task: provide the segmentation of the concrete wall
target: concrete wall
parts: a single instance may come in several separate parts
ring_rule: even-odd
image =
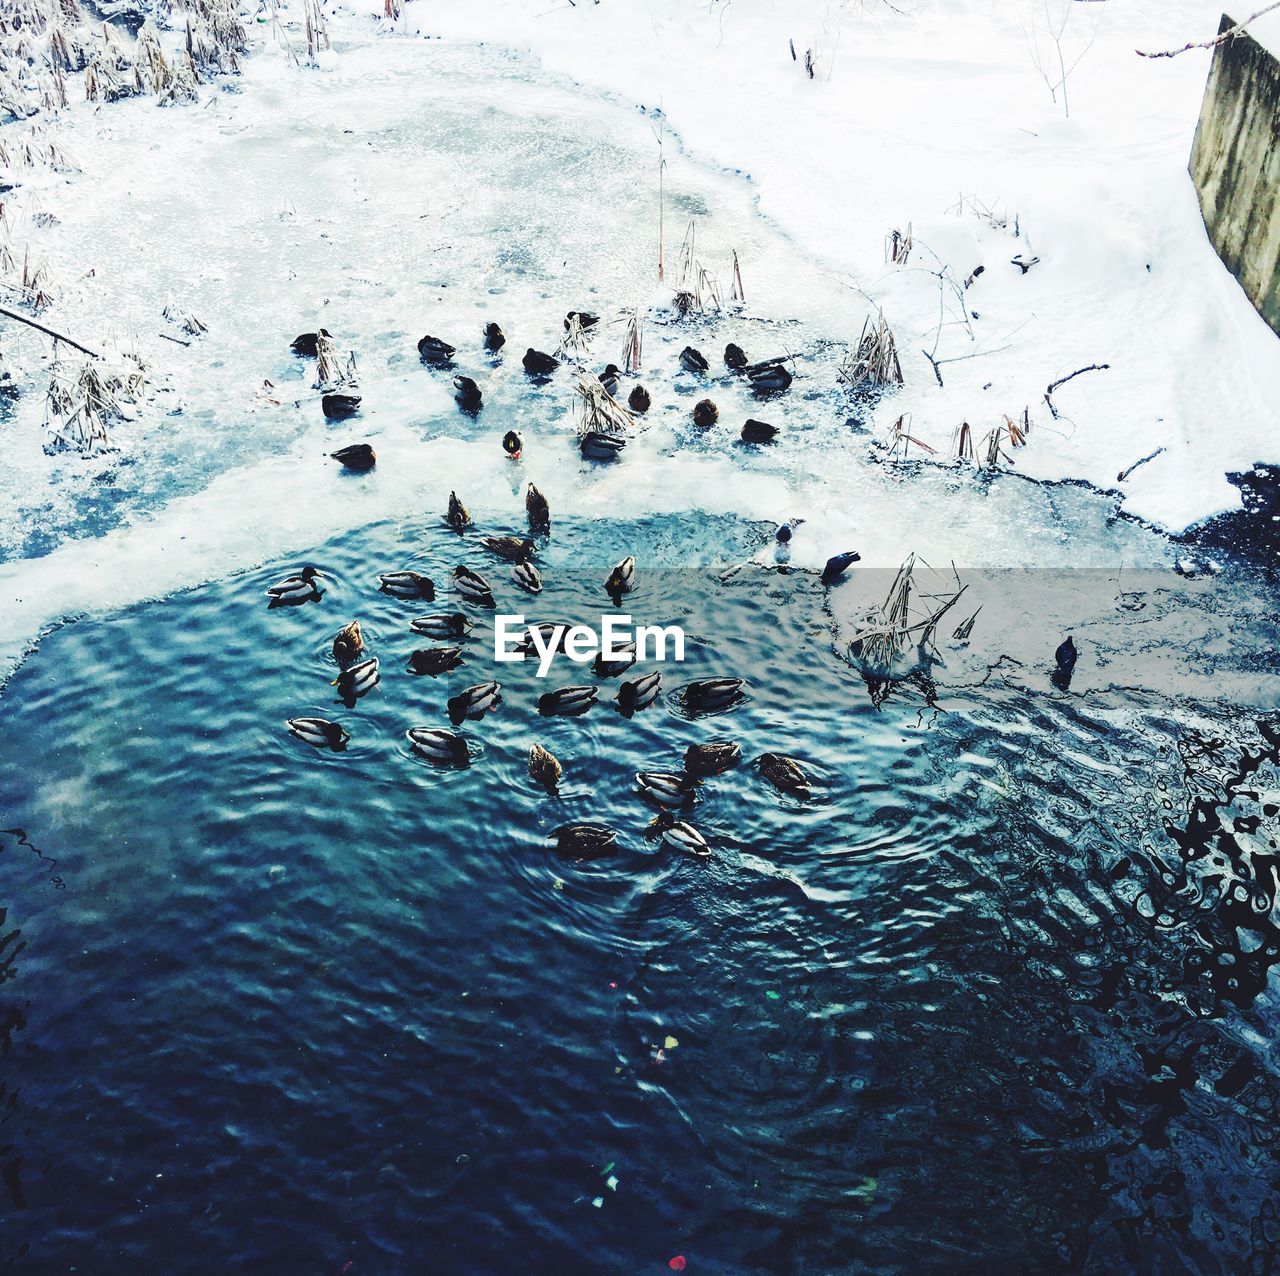
[[[1275,331],[1280,335],[1280,60],[1245,32],[1216,47],[1192,149],[1190,169],[1209,236],[1224,264],[1238,280],[1254,305]],[[1224,14],[1219,33],[1236,24]]]

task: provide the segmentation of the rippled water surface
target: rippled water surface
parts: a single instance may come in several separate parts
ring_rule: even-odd
[[[1278,1090],[1269,1063],[1279,942],[1274,895],[1280,737],[1263,715],[1187,698],[1098,675],[1122,653],[1090,643],[1071,690],[1000,658],[1010,635],[976,626],[969,655],[949,641],[936,688],[902,687],[877,710],[831,636],[844,591],[747,562],[769,528],[700,516],[611,523],[560,521],[540,555],[547,591],[534,605],[477,543],[424,516],[341,535],[307,557],[327,574],[320,602],[270,611],[262,592],[293,560],[49,635],[0,697],[7,925],[10,1106],[7,1249],[48,1270],[645,1271],[681,1254],[696,1271],[1202,1270],[1267,1270],[1276,1234],[1269,1176]],[[457,561],[490,575],[502,610],[595,621],[609,564],[628,551],[641,563],[631,613],[687,628],[688,662],[664,667],[664,697],[629,721],[606,696],[582,719],[542,718],[534,702],[549,685],[593,680],[588,670],[502,665],[503,704],[467,729],[472,766],[441,771],[410,753],[405,728],[444,725],[447,695],[493,673],[483,621],[464,644],[466,665],[445,679],[410,676],[408,616],[435,608],[378,594],[376,572],[412,564],[442,582]],[[686,744],[719,735],[739,741],[745,763],[702,786],[690,815],[713,848],[703,863],[644,836],[655,810],[634,791],[636,769],[677,767]],[[383,681],[351,708],[338,703],[329,645],[336,628],[358,615]],[[620,832],[618,854],[586,865],[555,858],[548,833],[575,819],[606,820]],[[674,693],[683,681],[723,673],[747,678],[748,698],[725,714],[690,719]],[[808,760],[822,782],[808,804],[777,794],[748,763],[769,748]],[[337,717],[353,736],[345,753],[314,752],[282,729],[298,713]],[[558,797],[529,782],[525,758],[539,740],[566,766]]]

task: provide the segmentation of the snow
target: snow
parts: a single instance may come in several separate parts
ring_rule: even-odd
[[[1035,19],[1045,0],[920,0],[893,8],[882,0],[702,3],[679,0],[546,6],[507,0],[417,0],[406,8],[402,28],[454,40],[496,41],[534,53],[549,68],[592,90],[661,111],[691,154],[743,174],[758,191],[759,208],[825,269],[836,272],[884,308],[905,356],[907,386],[884,411],[912,413],[912,434],[945,450],[958,423],[967,419],[980,437],[994,421],[1030,406],[1036,429],[1016,463],[1030,477],[1080,479],[1121,493],[1124,510],[1176,531],[1240,503],[1225,474],[1274,456],[1275,403],[1280,399],[1280,346],[1209,245],[1186,168],[1210,55],[1201,49],[1170,59],[1140,59],[1134,49],[1167,49],[1216,34],[1220,8],[1203,0],[1067,3],[1067,55],[1083,54],[1068,80],[1069,118],[1033,68]],[[943,367],[941,388],[920,350],[931,343],[938,316],[938,287],[923,249],[903,268],[885,267],[884,235],[906,224],[960,278],[986,267],[967,295],[977,339],[946,331],[939,358],[991,352]],[[948,214],[964,196],[1017,220],[1021,236],[995,231],[972,214]],[[1047,385],[1079,368],[1103,362],[1109,370],[1078,378],[1057,394],[1062,419],[1053,420],[1042,401]],[[817,50],[817,79],[790,57],[789,43]],[[847,333],[856,340],[866,303],[850,301]],[[1259,20],[1257,34],[1270,39],[1280,28],[1280,13]],[[1017,253],[1041,259],[1025,276],[1008,262]],[[1117,476],[1162,447],[1122,483]]]

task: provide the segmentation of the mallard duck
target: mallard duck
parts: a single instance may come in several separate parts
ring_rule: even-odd
[[[609,363],[599,377],[600,384],[611,397],[616,397],[620,383],[621,371],[616,364]]]
[[[494,680],[468,687],[447,701],[447,711],[451,721],[457,726],[467,719],[479,720],[500,702],[500,684]]]
[[[643,385],[636,385],[632,390],[628,398],[628,406],[634,412],[641,414],[646,413],[651,406],[651,396]]]
[[[345,665],[353,661],[358,657],[364,646],[360,620],[354,620],[338,632],[333,641],[332,650],[335,661],[340,665]]]
[[[356,413],[360,406],[362,399],[360,395],[343,392],[331,392],[323,395],[321,401],[322,410],[325,417],[332,420],[339,420],[348,418]]]
[[[404,599],[420,599],[430,602],[435,600],[435,587],[431,578],[409,569],[382,574],[379,578],[381,591],[391,596]]]
[[[675,848],[700,858],[709,858],[710,849],[705,838],[696,828],[684,821],[670,820],[661,822],[662,837],[664,841]]]
[[[809,798],[812,782],[799,761],[786,755],[774,753],[764,753],[755,762],[762,776],[780,791],[801,798]]]
[[[451,671],[462,663],[460,648],[451,646],[422,649],[414,651],[409,658],[409,670],[418,676],[434,676]]]
[[[500,326],[494,322],[489,322],[484,329],[484,346],[486,350],[492,353],[500,350],[506,344],[506,338]]]
[[[830,586],[844,574],[848,568],[861,559],[861,555],[856,550],[835,555],[828,559],[821,573],[821,584]]]
[[[753,365],[746,370],[753,391],[761,396],[782,392],[789,388],[793,379],[791,373],[778,362],[766,362],[768,363]]]
[[[1068,634],[1067,638],[1055,649],[1055,660],[1057,669],[1065,673],[1070,673],[1077,663],[1078,655],[1072,636]]]
[[[317,332],[310,332],[299,334],[292,342],[290,348],[296,356],[313,358],[317,357],[317,347],[318,337],[322,335],[327,338],[331,335],[328,331],[322,328]]]
[[[549,377],[560,365],[560,361],[553,356],[529,347],[523,358],[522,363],[525,370],[532,378]]]
[[[514,430],[508,430],[502,440],[503,451],[513,460],[519,460],[522,454],[523,444],[522,436]]]
[[[623,594],[631,592],[634,587],[635,571],[635,560],[633,556],[627,556],[612,569],[605,581],[605,592],[612,598],[616,605]]]
[[[380,680],[378,657],[370,657],[341,672],[331,684],[338,688],[340,698],[349,705],[369,692]]]
[[[482,392],[475,380],[466,376],[460,375],[454,378],[455,398],[460,407],[465,413],[474,416],[482,409]]]
[[[617,700],[621,712],[628,717],[650,706],[656,699],[660,691],[661,675],[657,672],[653,672],[632,681],[624,682],[619,689]]]
[[[548,502],[543,494],[534,484],[530,483],[527,490],[526,499],[526,510],[531,531],[536,534],[545,535],[550,533],[550,515]]]
[[[730,343],[725,346],[724,357],[724,363],[733,371],[740,372],[746,369],[748,365],[748,360],[746,354],[740,346],[734,343]]]
[[[697,680],[686,685],[683,691],[684,703],[691,713],[713,712],[725,708],[741,699],[743,695],[744,681],[738,678],[727,677]]]
[[[507,561],[518,562],[527,560],[536,552],[536,546],[532,540],[511,536],[489,536],[481,539],[481,545],[492,554]]]
[[[430,728],[410,728],[406,735],[415,751],[430,761],[442,765],[459,767],[466,766],[469,760],[469,751],[465,741],[461,736],[447,730]]]
[[[679,361],[683,369],[702,376],[709,370],[709,364],[706,358],[697,350],[691,346],[686,346],[682,351],[679,357]]]
[[[562,766],[556,757],[541,745],[535,743],[531,748],[529,758],[529,773],[532,779],[550,790],[555,789],[562,775]]]
[[[693,796],[694,782],[687,776],[673,773],[655,772],[637,772],[636,781],[645,795],[665,806],[679,807],[689,802]]]
[[[374,467],[376,463],[376,455],[372,446],[366,443],[347,445],[329,454],[331,458],[339,460],[342,465],[349,470],[361,472],[366,471]]]
[[[459,566],[454,569],[455,588],[463,598],[480,606],[491,607],[495,605],[491,586],[484,577],[464,566]]]
[[[588,432],[580,440],[580,451],[584,458],[599,461],[611,461],[617,459],[626,444],[626,439],[619,435]]]
[[[718,420],[719,414],[717,405],[711,399],[702,399],[694,406],[692,418],[695,425],[704,429],[714,426]]]
[[[534,655],[538,649],[534,639],[535,630],[544,649],[554,654],[561,650],[563,642],[568,626],[551,622],[544,622],[527,626],[526,634],[514,650],[526,656]]]
[[[349,733],[337,723],[320,718],[310,717],[300,717],[286,720],[286,726],[294,736],[316,747],[325,747],[335,751],[343,749],[350,740]]]
[[[572,320],[576,317],[583,331],[596,326],[599,322],[599,315],[592,312],[568,311],[564,320],[564,328],[566,332],[570,329]]]
[[[541,577],[536,567],[529,560],[523,560],[516,563],[513,569],[513,576],[517,585],[527,592],[534,594],[541,593],[543,586]]]
[[[598,698],[598,688],[591,685],[565,687],[540,696],[538,702],[538,711],[544,715],[576,716],[588,711]]]
[[[466,507],[457,496],[456,492],[451,491],[445,518],[448,525],[459,534],[472,522],[469,512]]]
[[[718,739],[689,746],[685,754],[685,770],[690,776],[700,779],[719,775],[737,765],[741,758],[741,749],[735,742],[725,739]]]
[[[606,659],[603,652],[597,655],[593,667],[595,676],[602,678],[616,677],[625,672],[636,663],[637,655],[635,644],[631,643],[614,649],[618,654],[613,658]]]
[[[752,419],[748,419],[743,426],[741,433],[742,440],[749,444],[768,444],[778,435],[778,428],[766,422]]]
[[[271,606],[299,603],[318,600],[322,593],[315,583],[321,573],[313,566],[305,566],[295,575],[290,576],[268,587],[265,593],[271,600]]]
[[[415,618],[410,621],[410,627],[413,632],[434,639],[462,638],[472,629],[472,623],[464,614],[460,613],[431,615]]]
[[[613,854],[617,850],[615,830],[604,824],[580,823],[561,826],[552,833],[557,852],[561,857],[578,860],[596,859]]]
[[[451,365],[453,356],[456,352],[456,348],[441,339],[426,334],[418,341],[417,346],[420,357],[424,363],[441,368]]]

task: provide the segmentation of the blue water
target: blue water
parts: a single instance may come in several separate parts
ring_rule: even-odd
[[[1265,1046],[1274,1033],[1275,869],[1280,740],[1259,714],[1220,702],[1098,684],[1083,667],[1073,691],[1006,676],[999,633],[974,630],[995,669],[986,680],[898,687],[878,710],[831,635],[833,601],[810,574],[742,567],[771,529],[725,517],[558,523],[539,556],[547,590],[533,603],[482,548],[427,514],[342,535],[304,556],[47,635],[0,695],[6,976],[4,1255],[35,1271],[660,1271],[678,1254],[693,1272],[1263,1270],[1275,1261],[1269,1172],[1279,1092]],[[376,592],[378,571],[414,566],[441,581],[462,561],[494,581],[500,607],[536,618],[596,620],[608,566],[629,551],[640,563],[629,612],[687,628],[688,662],[663,666],[664,697],[629,721],[605,697],[582,719],[542,718],[534,704],[546,687],[593,680],[581,666],[538,682],[531,666],[492,665],[482,623],[464,644],[466,665],[445,679],[410,676],[408,617],[451,605],[398,602]],[[719,736],[740,742],[743,765],[702,785],[689,816],[713,848],[704,863],[644,835],[656,811],[634,789],[636,769],[677,769],[687,744]],[[492,674],[505,683],[498,711],[467,728],[472,766],[442,771],[411,754],[406,728],[444,725],[447,696]],[[383,681],[350,709],[336,700],[331,635],[358,616]],[[556,858],[548,835],[567,820],[605,820],[620,833],[617,855],[585,865]],[[684,681],[721,674],[747,678],[747,698],[727,713],[691,720],[673,694]],[[766,749],[802,757],[820,779],[812,803],[779,795],[749,763]],[[306,561],[327,574],[319,602],[270,611],[262,589]],[[287,735],[285,717],[337,717],[353,736],[345,753],[318,752]],[[566,767],[558,797],[528,780],[527,752],[538,740]],[[1081,665],[1117,658],[1099,645]]]

